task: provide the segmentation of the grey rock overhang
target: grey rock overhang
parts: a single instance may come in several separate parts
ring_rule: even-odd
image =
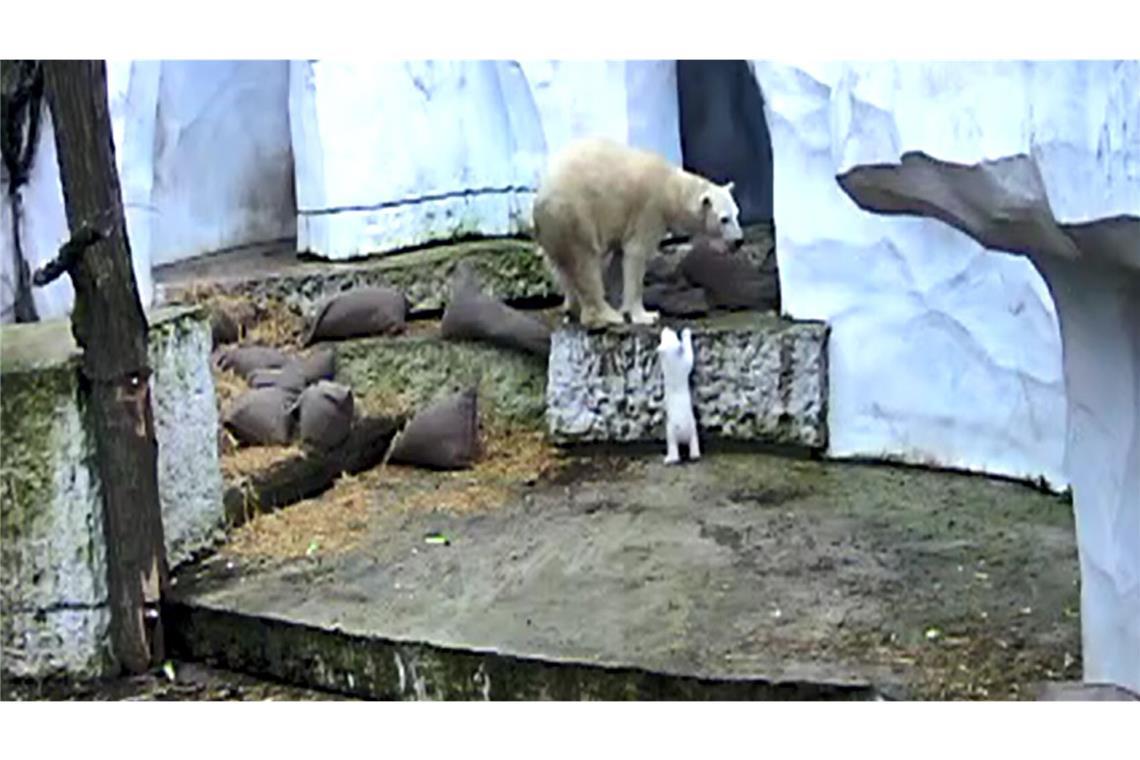
[[[1051,209],[1041,172],[1033,157],[1023,154],[968,165],[939,160],[920,151],[904,152],[899,163],[860,165],[836,176],[840,187],[859,207],[867,211],[889,215],[909,215],[935,218],[961,231],[989,249],[1030,256],[1043,256],[1122,267],[1140,275],[1140,216],[1125,214],[1072,224],[1059,223]]]

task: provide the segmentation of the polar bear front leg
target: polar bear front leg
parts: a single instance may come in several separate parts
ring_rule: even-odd
[[[643,325],[657,324],[659,313],[645,310],[643,302],[643,290],[646,265],[650,252],[648,248],[638,241],[631,241],[623,244],[623,288],[622,311],[629,315],[631,323]]]

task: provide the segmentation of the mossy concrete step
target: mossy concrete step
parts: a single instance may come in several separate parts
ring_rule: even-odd
[[[478,650],[361,635],[201,604],[175,601],[163,608],[171,653],[180,659],[205,662],[236,671],[268,676],[284,682],[372,699],[399,700],[483,701],[678,700],[872,700],[877,694],[867,683],[694,676],[647,669],[511,655],[491,649]]]
[[[2,530],[3,666],[5,673],[26,677],[99,675],[107,665],[106,549],[102,529],[102,511],[92,429],[79,399],[79,352],[66,319],[0,328],[0,369],[3,392],[0,396],[0,510]],[[213,381],[209,366],[210,330],[206,316],[197,308],[160,309],[149,314],[152,403],[158,447],[158,480],[167,552],[174,565],[212,541],[224,521],[216,441],[217,423]]]
[[[361,407],[377,413],[410,413],[440,396],[478,385],[480,417],[486,422],[531,428],[541,428],[545,406],[546,360],[541,357],[476,341],[449,341],[441,339],[434,324],[418,327],[418,333],[404,336],[357,339],[335,343],[337,380],[352,387]]]
[[[277,301],[308,317],[323,299],[347,288],[384,285],[399,289],[407,297],[412,315],[442,310],[446,304],[451,273],[460,260],[472,262],[488,295],[513,303],[561,297],[547,267],[530,241],[506,238],[465,242],[347,262],[324,262],[299,258],[290,243],[224,252],[155,269],[157,303],[191,303],[211,294],[242,296],[257,302]]]
[[[690,385],[701,438],[825,449],[828,441],[827,420],[828,375],[827,366],[828,326],[823,322],[787,320],[770,313],[742,312],[703,320],[670,322],[675,329],[691,328],[695,359]],[[560,444],[664,441],[663,381],[657,350],[661,327],[626,326],[591,332],[572,325],[555,331],[552,341],[547,388],[547,420],[551,437]]]

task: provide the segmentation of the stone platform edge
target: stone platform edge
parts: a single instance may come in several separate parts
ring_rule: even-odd
[[[577,326],[564,326],[553,333],[547,385],[547,427],[552,440],[560,445],[664,442],[663,382],[656,350],[662,326],[692,329],[695,359],[690,388],[702,440],[763,444],[822,451],[828,446],[828,346],[831,328],[823,321],[785,319],[773,313],[740,312],[701,320],[669,320],[652,327],[626,325],[599,331],[587,331]]]
[[[757,677],[708,677],[661,672],[637,667],[544,659],[483,649],[470,649],[362,635],[202,605],[186,598],[174,598],[164,605],[168,645],[174,657],[271,677],[293,684],[367,698],[393,700],[718,700],[871,700],[879,696],[871,684],[861,681],[769,680]]]

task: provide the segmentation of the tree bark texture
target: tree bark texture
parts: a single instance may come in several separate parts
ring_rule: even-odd
[[[133,272],[114,154],[104,62],[100,61],[50,61],[44,63],[46,89],[52,117],[68,225],[73,238],[94,231],[99,237],[66,268],[74,286],[73,332],[81,350],[86,410],[94,430],[103,505],[103,523],[108,555],[108,580],[113,649],[119,665],[132,673],[144,672],[162,657],[162,629],[158,614],[167,576],[157,478],[157,448],[150,401],[146,322]]]

